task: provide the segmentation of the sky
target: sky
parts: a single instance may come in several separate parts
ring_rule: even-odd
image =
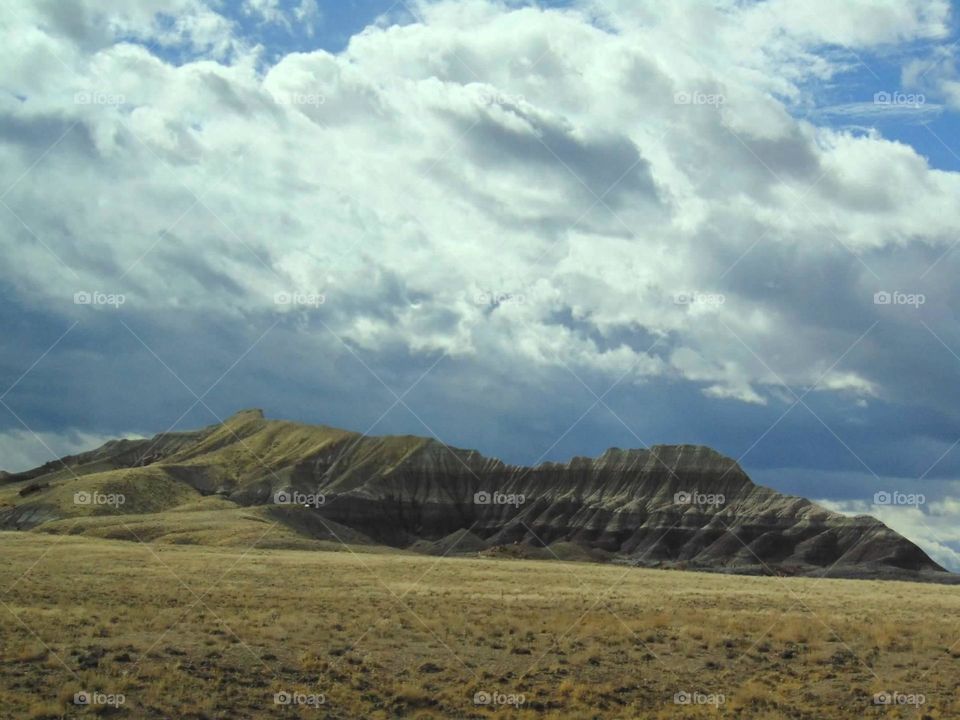
[[[113,438],[210,425],[245,407],[261,407],[269,417],[340,426],[372,435],[409,432],[524,464],[656,444],[704,443],[738,460],[755,481],[844,512],[873,514],[923,546],[939,562],[960,571],[960,287],[954,282],[960,261],[960,81],[957,8],[945,0],[705,0],[691,1],[313,0],[0,0],[0,469],[21,470]]]

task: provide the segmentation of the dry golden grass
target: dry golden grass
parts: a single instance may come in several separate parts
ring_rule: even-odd
[[[62,535],[0,533],[0,615],[0,716],[14,718],[108,717],[153,718],[567,718],[960,718],[960,589],[954,587],[859,581],[734,577],[589,564],[495,559],[443,559],[397,554],[220,548],[135,543]],[[884,692],[926,696],[923,706],[875,706],[874,694]],[[83,691],[125,696],[123,705],[75,705],[74,694]],[[323,704],[275,705],[276,692]],[[676,704],[680,692],[706,704]],[[491,696],[510,704],[475,704]]]

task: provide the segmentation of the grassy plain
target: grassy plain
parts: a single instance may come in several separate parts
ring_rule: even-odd
[[[41,719],[85,717],[174,718],[567,718],[960,718],[960,588],[893,582],[744,577],[566,562],[481,558],[438,558],[364,549],[320,551],[153,544],[75,536],[0,532],[0,717]],[[76,705],[75,698],[85,691],[92,703]]]

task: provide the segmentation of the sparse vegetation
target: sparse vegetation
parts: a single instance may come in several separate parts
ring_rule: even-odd
[[[606,565],[481,558],[433,558],[416,555],[147,545],[66,535],[1,533],[4,624],[0,625],[0,703],[4,717],[258,718],[263,717],[392,718],[751,718],[959,717],[960,591],[954,587],[886,582],[745,577],[646,570]],[[879,693],[925,697],[922,707],[874,705]],[[122,705],[75,705],[76,692],[125,697]],[[277,693],[293,699],[289,705],[274,704]]]

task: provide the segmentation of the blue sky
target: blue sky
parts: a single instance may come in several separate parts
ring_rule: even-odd
[[[851,54],[847,59],[852,65],[850,72],[843,74],[842,83],[815,89],[821,101],[821,107],[811,112],[812,119],[836,127],[877,128],[885,137],[908,144],[930,160],[932,166],[939,169],[955,171],[960,168],[960,158],[956,149],[948,140],[957,133],[957,114],[948,111],[938,99],[919,88],[909,93],[917,96],[918,105],[912,106],[908,104],[901,113],[891,112],[888,116],[859,114],[853,106],[848,109],[849,115],[842,114],[846,106],[871,105],[876,93],[907,92],[902,89],[902,67],[912,59],[926,61],[934,50],[934,44],[922,43],[894,52]]]
[[[957,307],[960,80],[956,7],[944,0],[714,2],[684,5],[614,0],[529,4],[471,0],[409,3],[155,0],[100,4],[90,1],[67,13],[43,2],[18,4],[0,27],[0,213],[5,219],[0,294],[0,466],[14,471],[119,436],[210,424],[244,407],[263,407],[269,415],[381,434],[414,432],[522,464],[660,443],[703,443],[740,460],[756,481],[848,511],[875,513],[949,563],[959,563],[960,480]],[[919,488],[931,499],[925,508],[878,508],[870,503],[877,490]]]
[[[323,49],[332,52],[340,52],[346,47],[352,37],[386,13],[390,13],[400,22],[411,13],[404,13],[404,4],[385,0],[346,0],[338,3],[320,3],[321,16],[317,22],[308,29],[304,23],[292,21],[290,29],[274,23],[265,23],[255,15],[243,12],[242,6],[235,5],[230,14],[239,24],[242,34],[265,46],[269,53],[284,55],[290,52],[310,52],[317,49]],[[292,1],[279,3],[280,9],[288,14],[294,12],[299,3]]]

